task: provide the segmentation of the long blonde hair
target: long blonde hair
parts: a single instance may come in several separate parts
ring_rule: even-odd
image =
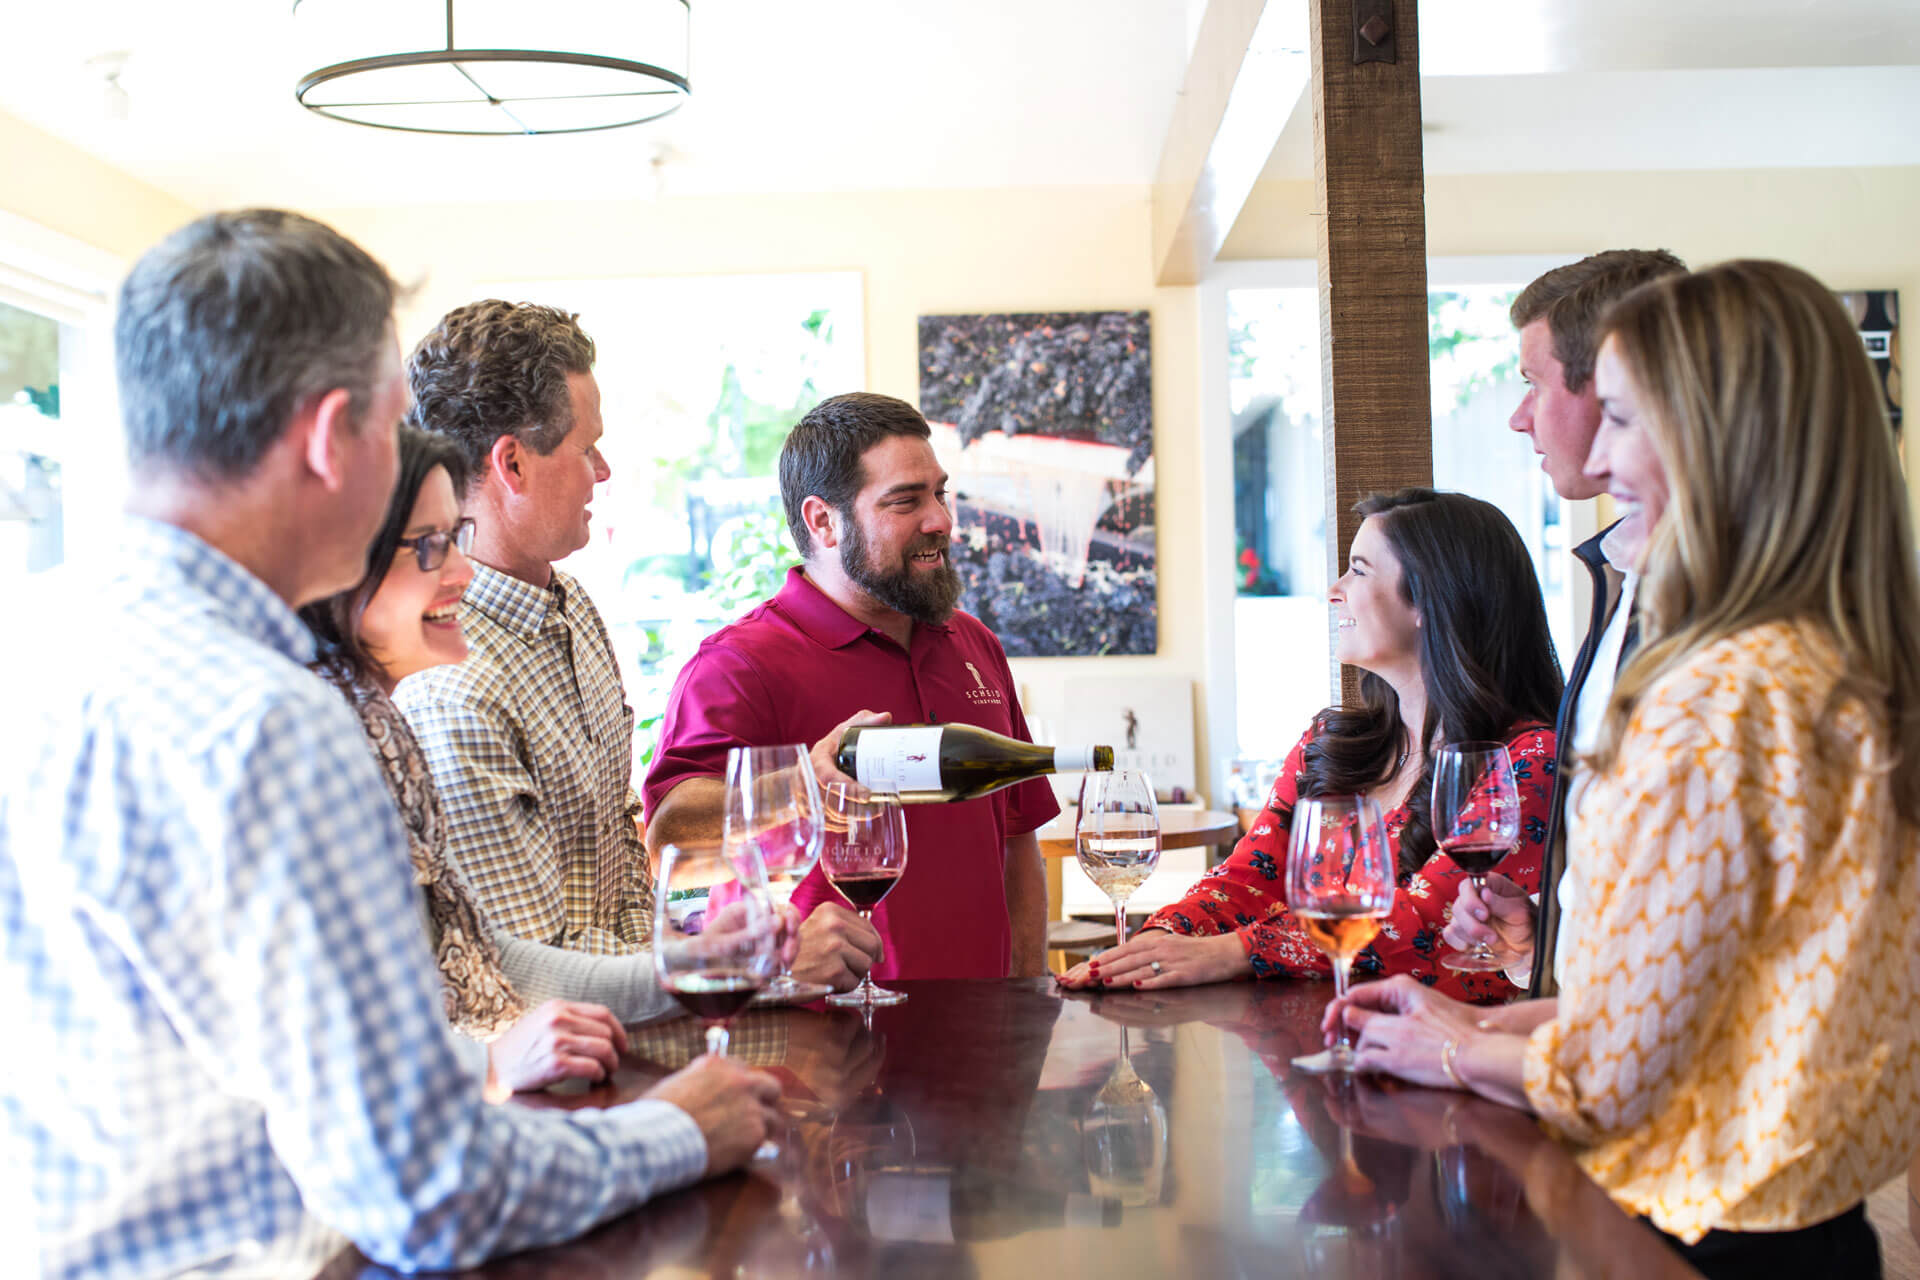
[[[1651,682],[1703,647],[1747,628],[1773,621],[1810,620],[1826,628],[1843,662],[1836,697],[1856,697],[1887,717],[1895,806],[1907,822],[1920,821],[1920,580],[1905,487],[1881,392],[1856,331],[1835,297],[1808,273],[1776,261],[1733,261],[1693,274],[1654,281],[1618,301],[1604,328],[1632,381],[1670,492],[1664,515],[1652,533],[1637,599],[1643,645],[1619,675],[1591,761],[1599,769],[1611,763],[1632,710]]]

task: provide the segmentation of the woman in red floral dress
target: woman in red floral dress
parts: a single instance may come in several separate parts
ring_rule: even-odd
[[[1328,592],[1338,622],[1336,656],[1364,670],[1359,703],[1321,711],[1286,761],[1264,810],[1228,860],[1202,878],[1182,900],[1156,913],[1137,936],[1062,975],[1067,988],[1180,986],[1245,977],[1326,977],[1331,966],[1284,905],[1285,864],[1291,815],[1299,796],[1364,792],[1379,802],[1396,859],[1399,887],[1392,914],[1352,968],[1357,977],[1405,973],[1458,998],[1482,1003],[1509,999],[1517,989],[1503,974],[1456,973],[1439,965],[1444,928],[1463,872],[1435,844],[1429,817],[1432,749],[1444,741],[1503,741],[1512,758],[1522,806],[1522,842],[1497,870],[1529,892],[1537,890],[1555,767],[1553,721],[1562,686],[1533,565],[1517,532],[1497,507],[1465,495],[1408,489],[1366,498],[1354,508],[1365,517],[1351,545],[1349,570]]]

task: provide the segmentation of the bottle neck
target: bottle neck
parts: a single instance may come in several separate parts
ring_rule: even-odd
[[[1057,746],[1052,749],[1054,758],[1053,765],[1056,772],[1080,772],[1091,771],[1096,768],[1095,758],[1097,749],[1094,745],[1086,746]]]

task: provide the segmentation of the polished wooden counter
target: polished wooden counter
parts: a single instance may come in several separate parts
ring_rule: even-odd
[[[744,1172],[663,1198],[572,1244],[500,1261],[471,1275],[489,1277],[844,1276],[1110,1280],[1135,1276],[1523,1277],[1618,1276],[1641,1280],[1694,1275],[1650,1233],[1620,1212],[1529,1119],[1459,1094],[1325,1081],[1290,1073],[1288,1058],[1310,1047],[1331,986],[1307,983],[1234,984],[1180,991],[1061,997],[1047,980],[996,982],[896,982],[911,1000],[871,1015],[812,1007],[754,1011],[740,1021],[734,1044],[782,1078],[787,1126],[780,1156]],[[539,1096],[529,1106],[593,1106],[628,1098],[695,1050],[694,1027],[687,1021],[637,1031],[637,1049],[613,1082],[571,1097]],[[386,1274],[347,1258],[328,1268],[328,1280]]]

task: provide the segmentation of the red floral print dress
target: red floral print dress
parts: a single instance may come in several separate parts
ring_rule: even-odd
[[[1316,732],[1310,728],[1287,758],[1264,810],[1227,860],[1200,879],[1183,899],[1155,913],[1144,925],[1194,937],[1238,932],[1257,977],[1331,977],[1331,964],[1286,908],[1284,876],[1290,825],[1305,748]],[[1393,910],[1374,941],[1356,957],[1351,970],[1356,980],[1406,973],[1449,996],[1475,1003],[1504,1002],[1518,989],[1501,973],[1457,973],[1438,964],[1446,945],[1440,940],[1465,873],[1437,848],[1421,869],[1400,878]],[[1555,739],[1551,728],[1534,721],[1517,727],[1507,744],[1521,801],[1522,829],[1520,844],[1495,869],[1533,894],[1538,890],[1555,766]],[[1382,815],[1396,859],[1400,835],[1411,813],[1404,804]]]

